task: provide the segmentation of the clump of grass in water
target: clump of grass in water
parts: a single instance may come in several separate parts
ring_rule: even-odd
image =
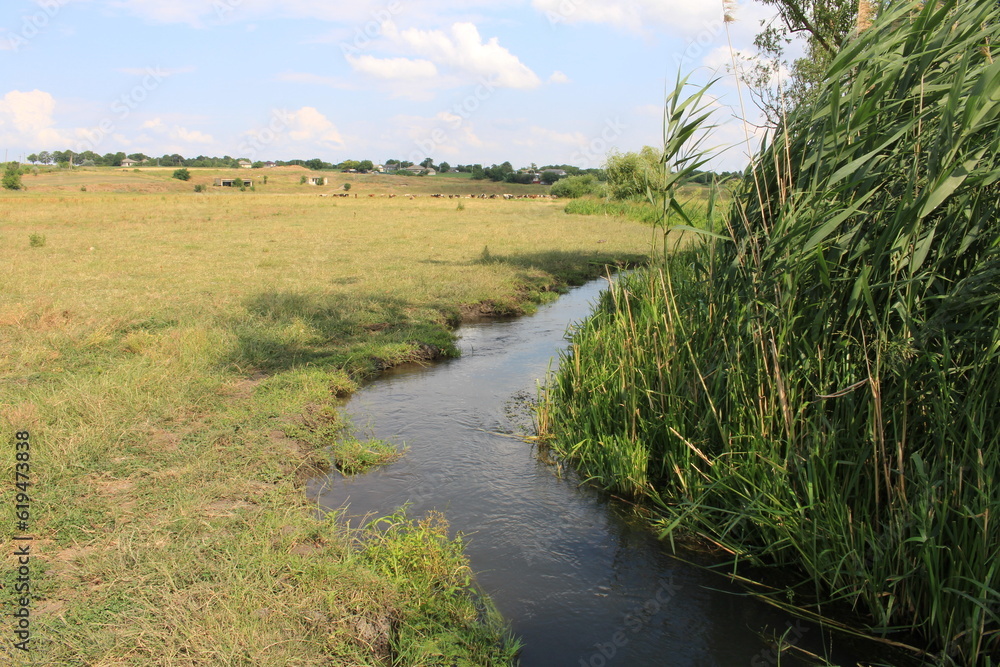
[[[399,458],[402,454],[395,446],[388,442],[376,439],[361,440],[351,437],[339,439],[334,442],[331,448],[332,457],[335,467],[346,475],[361,474],[375,467],[389,463]]]
[[[1000,33],[1000,8],[994,3],[944,3],[898,5],[843,48],[811,107],[800,109],[749,169],[722,238],[702,234],[709,242],[663,258],[663,266],[620,282],[576,332],[559,371],[547,387],[543,418],[556,451],[573,459],[593,480],[613,490],[652,498],[663,512],[662,533],[681,528],[708,536],[743,558],[800,573],[821,599],[847,602],[864,614],[871,632],[919,634],[934,653],[923,658],[937,664],[989,664],[1000,652],[1000,594],[997,589],[1000,531],[991,517],[999,512],[1000,424],[1000,329],[995,316],[1000,303],[1000,148],[1000,67],[989,54]],[[670,191],[663,194],[664,211],[679,214]],[[668,130],[689,128],[668,111]],[[667,132],[668,148],[681,135]]]
[[[442,514],[433,512],[419,521],[408,519],[404,508],[391,515],[371,522],[365,529],[361,560],[376,573],[395,582],[401,594],[393,646],[394,664],[417,665],[514,665],[522,645],[510,632],[499,613],[486,596],[476,595],[473,575],[464,552],[463,539],[449,537],[447,523]]]

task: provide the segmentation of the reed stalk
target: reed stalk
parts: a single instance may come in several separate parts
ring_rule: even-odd
[[[571,351],[549,383],[542,408],[555,451],[572,460],[591,480],[617,492],[649,497],[660,511],[663,535],[679,529],[706,536],[746,560],[782,568],[798,581],[780,594],[848,604],[862,615],[867,631],[885,636],[921,637],[936,664],[989,664],[1000,655],[1000,532],[991,518],[999,511],[1000,433],[1000,71],[989,50],[1000,29],[1000,5],[952,2],[898,3],[885,7],[873,24],[842,47],[813,103],[794,112],[752,163],[727,219],[710,224],[728,234],[699,232],[705,242],[663,255],[661,265],[619,281],[573,335]],[[683,85],[667,100],[667,177],[702,159],[669,160],[698,129],[677,119]],[[659,193],[665,228],[697,232],[670,190]],[[687,120],[702,125],[707,120],[698,113]]]

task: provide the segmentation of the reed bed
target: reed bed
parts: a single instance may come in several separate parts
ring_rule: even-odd
[[[852,608],[870,633],[922,642],[929,664],[990,664],[1000,658],[1000,533],[997,529],[1000,401],[1000,67],[991,54],[1000,28],[1000,6],[954,1],[937,3],[897,3],[885,9],[871,28],[844,45],[814,103],[793,113],[747,171],[721,236],[701,234],[702,242],[665,256],[660,267],[622,279],[572,335],[571,346],[547,387],[539,422],[556,452],[574,461],[596,484],[650,500],[660,509],[663,535],[682,528],[724,546],[744,561],[776,566],[796,578],[779,596],[816,601],[818,610]],[[703,118],[676,123],[677,99],[670,99],[667,117],[667,144]],[[665,226],[682,214],[669,190],[660,194]],[[668,162],[680,152],[668,149],[666,169],[677,174],[691,162]]]

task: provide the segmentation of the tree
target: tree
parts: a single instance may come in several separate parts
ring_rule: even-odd
[[[640,152],[613,153],[608,156],[607,167],[608,195],[617,200],[640,199],[646,197],[647,187],[657,191],[662,181],[661,151],[646,145]]]
[[[439,171],[444,173],[448,172],[451,168],[450,164],[446,162],[441,162],[439,166]]]
[[[426,169],[433,169],[434,167],[433,159],[431,157],[427,157],[419,164]]]
[[[534,181],[534,173],[520,172],[513,172],[505,176],[504,181],[509,183],[528,184],[532,184]]]
[[[173,178],[184,181],[190,180],[191,176],[189,170],[186,168],[181,168],[173,171]]]
[[[508,181],[510,176],[515,173],[513,167],[509,161],[505,161],[502,165],[494,165],[484,170],[485,176],[495,182]]]
[[[38,161],[44,164],[50,164],[52,161],[52,155],[47,151],[41,151],[38,156]]]
[[[308,169],[316,171],[324,169],[324,162],[318,158],[313,159],[307,160],[304,164]]]
[[[577,198],[586,195],[600,195],[602,187],[595,176],[590,174],[575,176],[569,176],[560,180],[552,186],[550,193],[554,196],[570,198]]]
[[[776,21],[766,27],[756,36],[755,43],[767,62],[756,64],[749,73],[748,82],[758,98],[758,104],[775,126],[781,116],[782,100],[778,99],[770,84],[776,69],[784,62],[785,48],[795,36],[804,36],[806,40],[806,56],[791,63],[791,81],[786,91],[787,105],[793,108],[809,100],[843,42],[871,18],[871,5],[862,0],[862,15],[857,14],[858,2],[839,0],[759,0],[764,4],[775,7],[778,13]]]
[[[372,161],[367,159],[359,162],[357,167],[358,171],[365,172],[369,172],[374,169],[374,165]]]
[[[30,162],[35,163],[39,161],[38,155],[34,154],[29,154],[26,159]]]
[[[21,180],[20,165],[16,162],[9,162],[6,166],[2,179],[0,183],[4,189],[11,190],[20,190],[23,186]]]
[[[471,166],[471,180],[485,180],[487,177],[483,168],[481,164],[476,164]]]

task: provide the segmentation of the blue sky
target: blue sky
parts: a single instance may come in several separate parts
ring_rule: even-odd
[[[516,166],[568,163],[583,167],[600,167],[610,149],[625,151],[661,143],[664,92],[681,69],[700,82],[720,74],[726,78],[716,86],[719,128],[713,143],[737,143],[745,137],[734,83],[723,69],[730,58],[721,0],[467,0],[462,3],[428,0],[7,0],[0,9],[0,146],[11,160],[44,150],[63,150],[246,157],[257,160],[319,157],[325,161],[406,159],[417,163],[425,157],[457,164],[512,162]],[[735,49],[747,50],[768,10],[748,0],[738,4],[729,31]],[[715,166],[734,169],[745,164],[746,145],[728,151]]]

